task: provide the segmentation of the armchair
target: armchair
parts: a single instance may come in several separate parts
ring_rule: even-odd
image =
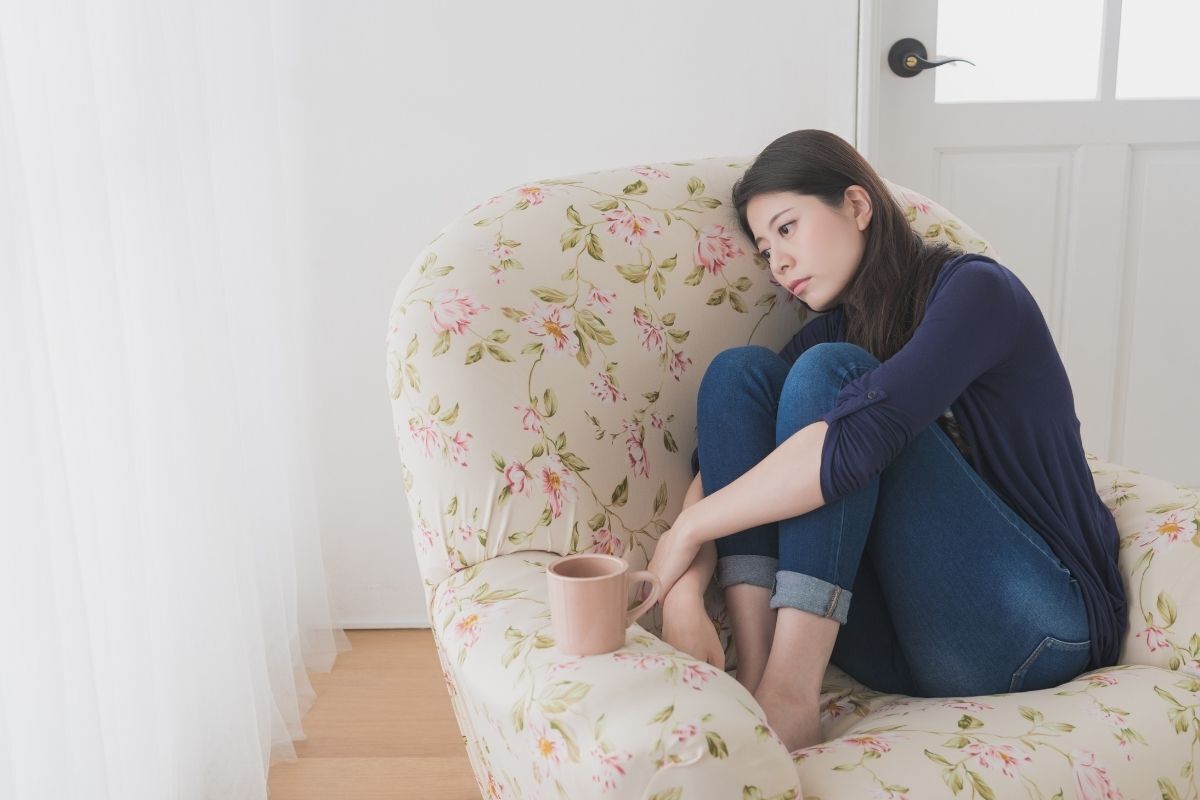
[[[1118,520],[1132,622],[1120,666],[1083,675],[1057,689],[973,698],[910,698],[873,692],[830,665],[820,704],[826,742],[789,755],[753,698],[731,675],[682,654],[660,640],[660,610],[644,615],[617,653],[570,659],[555,648],[546,601],[545,565],[558,555],[589,550],[617,554],[641,569],[679,509],[690,479],[698,384],[709,361],[728,346],[757,343],[778,349],[806,319],[800,302],[769,280],[769,271],[738,230],[727,197],[750,159],[711,158],[616,169],[524,184],[487,199],[448,225],[419,253],[395,292],[386,339],[386,374],[427,610],[447,686],[482,795],[487,798],[633,798],[658,800],[886,797],[1196,798],[1200,793],[1193,766],[1200,730],[1200,544],[1197,492],[1088,455],[1098,490]],[[931,199],[891,183],[915,230],[974,252],[996,254],[970,227]],[[726,648],[728,672],[737,668],[720,592],[710,585],[705,599]]]

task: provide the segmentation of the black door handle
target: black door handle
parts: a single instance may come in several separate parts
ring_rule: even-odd
[[[903,38],[894,43],[888,53],[888,64],[892,72],[901,77],[907,78],[916,76],[925,69],[935,68],[946,63],[957,61],[975,64],[964,58],[948,57],[933,61],[927,60],[927,51],[925,47],[919,40],[912,38]]]

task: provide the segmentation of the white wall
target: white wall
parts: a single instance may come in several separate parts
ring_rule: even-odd
[[[480,201],[521,182],[634,164],[725,155],[752,156],[778,135],[810,126],[830,130],[853,142],[858,7],[855,2],[654,2],[465,4],[421,2],[277,0],[277,39],[285,86],[284,121],[289,133],[286,154],[296,200],[310,227],[309,260],[296,269],[311,271],[314,285],[310,346],[319,501],[336,620],[350,628],[426,624],[385,378],[383,341],[393,291],[418,251],[446,224]]]

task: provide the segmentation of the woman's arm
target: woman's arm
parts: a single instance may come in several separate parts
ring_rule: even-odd
[[[716,545],[714,541],[708,541],[703,544],[690,567],[671,590],[669,594],[673,604],[676,600],[701,598],[712,577],[717,561]],[[686,493],[681,511],[696,503],[704,497],[701,476],[698,472]]]
[[[759,525],[801,515],[824,505],[820,481],[821,455],[828,424],[819,420],[796,432],[751,469],[725,487],[681,512],[675,526],[684,530],[695,546],[713,545],[712,540]]]
[[[670,596],[685,574],[712,576],[708,565],[715,553],[713,540],[763,524],[802,515],[825,504],[821,484],[822,451],[829,424],[819,419],[796,432],[745,473],[732,482],[681,511],[671,528],[660,536],[648,568],[660,577],[663,596]],[[712,548],[703,561],[699,556],[707,544]]]

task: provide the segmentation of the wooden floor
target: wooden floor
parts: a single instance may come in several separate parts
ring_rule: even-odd
[[[454,717],[429,630],[363,630],[346,632],[354,648],[339,655],[331,673],[309,673],[318,698],[302,722],[308,740],[296,743],[298,762],[277,762],[269,771],[269,795],[272,800],[387,800],[403,798],[435,798],[439,800],[479,800],[479,794]]]

